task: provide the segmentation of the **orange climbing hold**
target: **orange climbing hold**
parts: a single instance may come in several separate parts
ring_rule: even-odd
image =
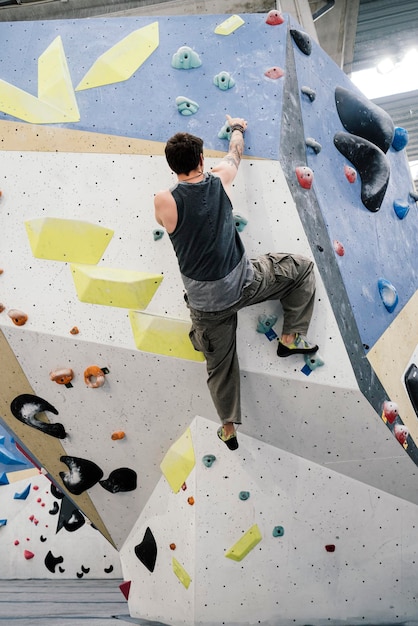
[[[5,310],[5,306],[1,303],[0,304],[0,313],[4,311]]]
[[[111,438],[113,440],[120,440],[124,438],[125,438],[125,432],[123,431],[116,431],[112,433]]]
[[[176,549],[176,545],[175,543],[171,543],[169,547],[170,547],[170,549],[174,551]]]
[[[61,385],[68,385],[74,377],[74,371],[70,368],[63,368],[50,372],[50,380],[55,382]]]
[[[70,334],[75,335],[79,334],[79,330],[77,326],[75,326],[70,330]]]
[[[314,176],[313,177],[313,172],[309,167],[305,166],[300,166],[295,169],[298,181],[301,187],[305,189],[310,189],[312,185]]]
[[[8,315],[16,326],[23,326],[26,322],[28,318],[28,317],[25,313],[19,310],[15,309],[11,309],[8,311]]]
[[[193,497],[191,497],[193,496],[189,497],[187,501],[188,501],[189,505],[194,505],[195,501]]]
[[[104,385],[105,379],[105,375],[103,371],[100,367],[96,365],[92,365],[87,368],[84,372],[84,380],[86,384],[89,388],[98,388]]]
[[[0,270],[0,275],[4,273],[4,271],[1,267]]]

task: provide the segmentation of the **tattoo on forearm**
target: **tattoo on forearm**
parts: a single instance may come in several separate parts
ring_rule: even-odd
[[[238,168],[241,160],[244,149],[244,139],[242,134],[238,131],[232,133],[229,146],[229,151],[224,160],[230,164]]]

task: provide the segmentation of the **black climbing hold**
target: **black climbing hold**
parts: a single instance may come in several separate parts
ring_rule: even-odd
[[[87,568],[82,565],[81,567],[81,571],[86,574],[88,574],[90,572],[90,568]]]
[[[52,515],[56,515],[59,511],[59,506],[57,502],[55,501],[54,500],[53,507],[53,508],[49,510],[49,514]]]
[[[40,540],[42,543],[47,541],[47,538],[42,535],[40,536]]]
[[[112,573],[114,568],[113,565],[108,566],[110,567],[104,568],[104,572],[107,573]]]
[[[324,249],[321,245],[317,244],[317,246],[316,246],[319,252],[323,252],[324,250]]]
[[[411,364],[405,374],[404,379],[407,392],[414,410],[418,417],[418,369],[415,364]]]
[[[54,557],[51,551],[49,551],[46,556],[44,562],[44,563],[46,567],[51,573],[55,573],[56,566],[61,563],[63,563],[64,560],[62,556],[56,557]],[[60,572],[65,570],[62,570],[60,567]]]
[[[295,29],[290,29],[290,33],[294,41],[301,52],[308,56],[312,53],[312,45],[311,40],[308,34],[299,30]]]
[[[76,574],[79,579],[83,578],[84,574],[81,572],[77,572]]]
[[[55,423],[43,422],[36,417],[38,413],[48,411],[58,416],[58,410],[44,399],[32,394],[23,394],[14,398],[10,405],[11,411],[15,418],[27,425],[32,427],[54,437],[63,439],[67,436],[63,425],[59,423]]]
[[[135,546],[134,550],[137,557],[150,572],[154,571],[157,554],[157,547],[155,539],[152,532],[148,526],[141,543]]]
[[[342,87],[335,88],[335,98],[338,114],[343,125],[348,132],[366,139],[377,146],[385,153],[387,152],[392,143],[395,129],[392,119],[386,111],[363,96]]]
[[[82,513],[78,509],[74,508],[73,509],[71,516],[68,520],[64,520],[63,527],[69,532],[75,532],[85,524],[85,519]]]
[[[75,495],[79,495],[96,484],[103,476],[103,472],[99,466],[92,461],[77,457],[65,456],[61,456],[60,461],[66,464],[69,470],[68,472],[60,472],[59,474],[65,486],[69,492]]]
[[[60,566],[58,568],[60,573],[64,573],[65,571],[65,569]]]
[[[107,479],[101,480],[99,481],[101,486],[111,493],[126,492],[135,490],[137,487],[137,475],[135,471],[129,468],[119,468],[112,471]]]
[[[373,213],[379,210],[388,186],[390,171],[389,163],[385,155],[376,145],[361,137],[342,132],[337,132],[334,137],[334,144],[341,154],[343,154],[353,165],[357,170],[361,179],[361,198],[365,207]]]
[[[316,93],[315,90],[307,86],[302,86],[301,91],[302,93],[308,97],[311,102],[313,102],[314,101],[316,97]]]
[[[59,488],[59,487],[52,483],[51,486],[50,491],[51,489],[51,494],[57,499],[61,499],[65,497],[65,494]]]

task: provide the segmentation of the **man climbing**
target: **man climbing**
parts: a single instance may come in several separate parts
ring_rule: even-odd
[[[240,376],[236,345],[237,312],[244,307],[271,299],[280,300],[284,316],[283,327],[277,350],[278,357],[285,357],[295,354],[313,354],[319,347],[308,340],[306,335],[312,315],[315,291],[315,281],[312,262],[305,257],[291,254],[268,253],[252,260],[248,258],[235,225],[229,193],[244,151],[244,135],[248,121],[226,115],[231,133],[228,154],[208,173],[204,173],[203,139],[187,133],[176,133],[166,144],[165,153],[168,164],[179,180],[174,187],[156,194],[154,202],[156,220],[168,233],[176,253],[186,293],[185,298],[189,308],[192,324],[190,339],[196,350],[203,352],[207,361],[208,386],[222,425],[218,430],[218,437],[232,450],[239,448],[235,426],[241,423],[240,388]]]

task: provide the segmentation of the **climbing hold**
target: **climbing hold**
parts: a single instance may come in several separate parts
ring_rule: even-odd
[[[0,442],[0,463],[8,465],[27,465],[26,461],[20,459],[14,454],[5,448],[4,444]]]
[[[302,93],[308,97],[311,102],[312,102],[315,100],[316,96],[316,91],[313,89],[307,86],[302,86],[301,91]]]
[[[411,364],[407,370],[404,376],[404,380],[408,395],[415,412],[418,417],[418,369],[415,364]]]
[[[79,330],[77,326],[75,326],[70,329],[70,334],[75,335],[79,334]]]
[[[401,220],[405,218],[409,211],[409,204],[400,200],[394,200],[393,204],[394,210],[398,218]]]
[[[341,154],[349,160],[357,170],[361,178],[361,198],[364,205],[369,211],[374,212],[379,210],[388,186],[390,170],[389,162],[382,150],[368,140],[361,137],[342,132],[337,132],[334,137],[334,144]]]
[[[185,70],[197,68],[201,66],[202,62],[198,54],[193,49],[188,46],[182,46],[174,54],[172,58],[171,64],[173,68],[178,69],[183,69]]]
[[[323,366],[324,362],[322,358],[320,357],[318,353],[314,353],[316,354],[306,354],[304,355],[304,359],[305,363],[311,371],[313,371],[319,367]]]
[[[110,567],[104,568],[104,572],[107,573],[112,573],[114,568],[113,565],[108,566]]]
[[[77,509],[73,507],[70,518],[63,520],[63,527],[69,532],[75,532],[85,524],[85,519],[82,513]]]
[[[313,150],[315,154],[319,154],[322,148],[321,144],[314,139],[310,137],[309,137],[305,139],[305,144]]]
[[[58,411],[48,402],[41,398],[31,394],[23,394],[15,397],[11,404],[11,411],[14,417],[25,424],[57,438],[63,439],[67,436],[63,425],[59,423],[46,423],[37,419],[36,415],[41,412],[48,411],[58,416]]]
[[[111,438],[113,440],[120,440],[125,438],[125,432],[123,431],[116,431],[112,433]]]
[[[279,11],[278,11],[274,9],[268,12],[266,20],[266,23],[270,25],[279,25],[283,23],[284,19],[282,15]]]
[[[64,560],[62,556],[56,557],[55,558],[51,551],[48,551],[48,552],[44,560],[44,563],[46,567],[51,573],[55,573],[56,566],[62,563],[63,563]]]
[[[27,322],[28,318],[27,314],[17,309],[11,309],[8,311],[8,315],[12,321],[16,326],[22,326]]]
[[[262,537],[257,524],[254,524],[233,546],[226,551],[225,556],[226,557],[236,561],[240,561],[247,556],[250,551],[261,541]]]
[[[136,556],[151,573],[154,571],[157,555],[157,545],[154,537],[152,532],[149,527],[147,527],[142,542],[136,546],[135,545],[134,551]]]
[[[34,553],[28,550],[24,550],[24,558],[27,560],[29,560],[35,557]]]
[[[187,501],[189,505],[193,506],[195,503],[194,497],[193,496],[189,496],[191,497],[188,497]]]
[[[334,250],[338,256],[344,256],[345,252],[344,246],[343,245],[340,241],[336,240],[334,240],[333,243]]]
[[[14,494],[14,499],[21,500],[26,500],[30,492],[31,486],[31,484],[28,484],[24,490],[22,492]]]
[[[245,23],[243,19],[238,15],[233,15],[227,19],[217,26],[214,31],[216,35],[217,34],[226,36],[230,34],[240,27]]]
[[[278,336],[273,329],[274,324],[277,322],[277,316],[272,314],[270,315],[264,314],[260,314],[258,317],[257,332],[266,334],[269,340],[271,340]]]
[[[248,220],[240,214],[234,213],[233,216],[236,229],[238,232],[242,232],[247,224]]]
[[[70,368],[60,368],[62,369],[55,370],[50,372],[50,380],[56,382],[57,384],[64,385],[69,387],[73,386],[70,383],[74,376],[74,371]]]
[[[364,96],[342,87],[336,87],[335,92],[335,100],[338,114],[345,129],[350,133],[366,139],[386,153],[391,145],[395,131],[393,122],[389,114],[380,107],[369,100]]]
[[[65,495],[60,488],[55,485],[56,484],[51,483],[50,490],[51,488],[51,493],[55,498],[59,499],[63,499],[65,496]]]
[[[277,66],[273,66],[265,71],[264,74],[267,77],[273,80],[276,80],[284,76],[284,70],[281,68]]]
[[[382,419],[383,419],[391,424],[395,421],[398,416],[398,406],[396,403],[389,401],[385,401],[383,404],[383,408]]]
[[[185,481],[195,465],[195,456],[191,432],[189,427],[178,440],[174,442],[167,452],[160,465],[161,470],[174,493],[176,493],[181,489],[186,490]]]
[[[191,578],[187,572],[181,564],[173,557],[172,560],[172,568],[174,573],[187,590],[189,586],[191,581]]]
[[[181,486],[182,491],[186,491],[187,489],[187,485],[185,481]]]
[[[203,464],[207,467],[210,468],[213,464],[215,462],[216,458],[214,455],[210,454],[206,455],[202,458],[202,460]]]
[[[119,585],[119,587],[122,593],[127,601],[129,600],[129,593],[131,585],[131,581],[125,581]]]
[[[225,122],[224,124],[218,133],[218,138],[221,139],[225,139],[230,140],[231,133],[231,129],[228,122]]]
[[[176,548],[176,544],[174,543],[170,543],[169,547],[173,552]]]
[[[235,82],[231,75],[226,71],[222,71],[213,77],[213,82],[216,86],[220,89],[224,91],[231,89],[235,86]]]
[[[325,550],[330,553],[335,551],[335,547],[336,548],[334,544],[328,544],[325,546]]]
[[[395,424],[393,431],[395,436],[395,437],[401,445],[405,446],[406,442],[407,444],[407,439],[409,435],[409,431],[407,427],[405,425],[399,424]]]
[[[102,487],[111,493],[115,494],[115,493],[132,491],[137,488],[137,473],[129,468],[123,467],[114,470],[110,473],[108,479],[100,480],[99,483]]]
[[[7,519],[0,519],[0,527],[8,525],[7,524]]]
[[[393,150],[400,151],[405,148],[408,143],[409,137],[408,132],[405,128],[399,127],[395,127],[392,143]]]
[[[178,96],[176,99],[176,105],[179,112],[181,114],[184,116],[190,116],[198,112],[199,107],[198,103],[183,96]]]
[[[90,568],[86,567],[85,568],[82,564],[81,569],[81,570],[84,574],[88,574],[90,572]]]
[[[347,179],[350,183],[354,183],[356,181],[357,177],[357,173],[355,169],[345,164],[344,167],[344,172]]]
[[[16,539],[14,542],[14,545],[17,546],[20,544],[19,540]]]
[[[59,506],[57,502],[54,502],[53,505],[52,509],[49,510],[49,514],[52,515],[56,515],[59,511]]]
[[[105,373],[98,365],[93,365],[86,368],[84,372],[84,380],[87,387],[92,388],[98,388],[103,386],[105,382]]]
[[[5,485],[9,484],[9,481],[6,472],[2,472],[0,475],[0,485]]]
[[[308,56],[312,53],[312,45],[311,40],[308,34],[299,30],[295,29],[290,29],[290,33],[293,39],[300,51],[304,54]]]
[[[153,231],[153,235],[154,241],[160,240],[163,236],[164,234],[164,230],[160,229],[154,229]]]
[[[414,190],[410,191],[409,190],[409,195],[416,203],[418,200],[418,193]]]
[[[284,528],[281,526],[275,526],[273,529],[272,533],[273,537],[282,537],[284,534]]]
[[[296,175],[299,183],[302,188],[306,189],[310,189],[312,185],[313,181],[313,171],[309,167],[305,166],[296,167]]]
[[[0,313],[4,311],[6,307],[5,307],[3,303],[0,303]]]
[[[239,494],[239,499],[243,501],[248,500],[250,496],[250,492],[246,491],[241,491]]]
[[[389,313],[392,313],[396,307],[398,303],[398,295],[396,289],[393,284],[383,278],[378,279],[378,287],[380,295],[384,305]]]
[[[66,464],[69,470],[68,472],[60,472],[59,474],[65,486],[71,494],[79,495],[96,484],[103,476],[103,472],[100,467],[90,460],[77,457],[67,456],[61,456],[60,460],[62,463]]]

